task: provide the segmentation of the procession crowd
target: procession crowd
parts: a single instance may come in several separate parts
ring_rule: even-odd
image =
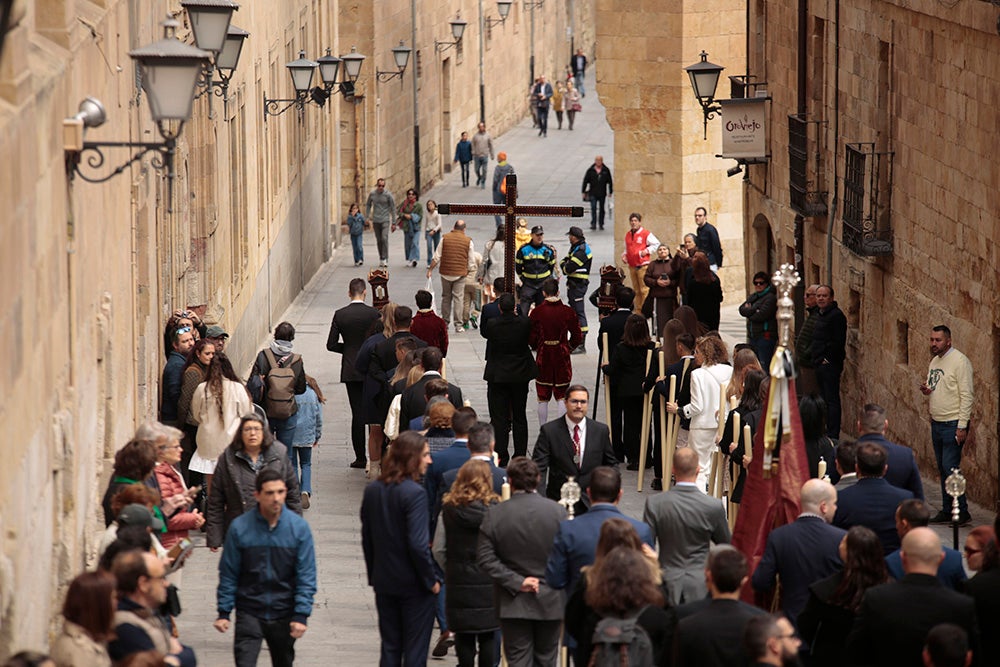
[[[766,421],[772,362],[778,343],[777,290],[763,271],[738,311],[747,321],[747,339],[730,350],[719,335],[723,249],[704,206],[694,210],[695,227],[674,247],[643,227],[641,212],[631,212],[620,265],[603,291],[592,283],[594,254],[586,234],[603,230],[614,180],[600,155],[583,177],[581,195],[591,206],[590,228],[569,227],[565,254],[546,242],[544,227],[518,220],[514,247],[506,248],[503,218],[479,251],[461,219],[446,231],[436,203],[410,189],[399,205],[380,177],[365,203],[351,205],[345,224],[356,266],[364,266],[364,233],[375,235],[379,269],[388,266],[390,233],[402,231],[405,266],[418,266],[423,234],[427,283],[413,295],[416,309],[393,301],[369,306],[367,282],[359,276],[346,285],[349,303],[333,312],[326,348],[340,357],[340,377],[349,398],[353,468],[369,476],[360,507],[361,549],[377,609],[381,665],[421,665],[454,651],[459,667],[555,665],[564,657],[575,665],[923,665],[941,667],[1000,664],[1000,636],[987,630],[1000,620],[1000,565],[995,524],[970,530],[962,553],[944,546],[928,525],[953,520],[946,508],[932,515],[912,450],[888,439],[889,415],[874,402],[848,410],[857,420],[845,425],[839,387],[846,357],[847,321],[829,285],[808,285],[794,346],[806,476],[797,492],[801,514],[769,533],[763,553],[752,559],[731,544],[736,516],[761,502],[747,482]],[[233,663],[255,666],[265,641],[274,665],[293,665],[296,641],[306,635],[318,585],[313,533],[302,515],[313,505],[312,454],[322,435],[324,394],[295,348],[295,326],[282,321],[244,380],[225,356],[228,332],[180,309],[165,322],[160,411],[119,450],[102,503],[106,528],[92,567],[72,580],[63,607],[64,624],[48,656],[23,651],[8,665],[106,666],[197,665],[197,658],[177,629],[184,565],[199,530],[212,551],[221,551],[214,628],[233,634]],[[947,472],[960,463],[972,404],[972,366],[943,325],[932,328],[926,394],[942,492]],[[450,338],[472,330],[485,339],[486,406],[473,407],[447,375]],[[548,108],[567,113],[569,130],[580,107],[586,61],[581,51],[554,90],[541,76],[531,89],[538,134],[546,137]],[[495,148],[483,122],[455,148],[464,186],[485,187]],[[590,331],[585,300],[600,308],[596,339],[608,399],[604,422],[597,419],[596,398],[577,380]],[[621,511],[622,468],[653,473],[642,518]],[[501,150],[492,177],[492,202],[504,202],[506,176],[515,170]],[[529,452],[528,399],[533,383],[539,427]],[[507,252],[514,252],[516,290],[506,292],[503,274]],[[724,501],[714,491],[713,467],[728,482]],[[962,495],[957,523],[971,520]]]

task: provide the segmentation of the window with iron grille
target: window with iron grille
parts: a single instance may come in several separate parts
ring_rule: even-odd
[[[893,254],[893,238],[890,222],[892,175],[892,153],[877,153],[873,142],[845,145],[844,203],[843,212],[843,243],[854,253],[865,256],[875,256]]]
[[[819,190],[820,174],[820,137],[819,127],[824,121],[810,120],[803,114],[788,116],[789,148],[789,181],[790,205],[796,212],[805,217],[825,216],[827,212],[827,192]],[[815,137],[811,144],[809,138],[809,127],[814,127]],[[812,162],[812,172],[810,175],[810,162]]]

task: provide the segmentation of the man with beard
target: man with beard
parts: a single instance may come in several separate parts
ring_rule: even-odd
[[[747,662],[754,666],[769,665],[777,667],[792,667],[798,665],[798,652],[801,642],[791,624],[786,617],[767,614],[751,618],[747,623],[743,636],[743,645]]]

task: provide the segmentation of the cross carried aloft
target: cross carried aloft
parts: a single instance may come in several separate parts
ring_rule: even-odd
[[[474,215],[502,215],[505,219],[504,291],[514,293],[515,278],[514,269],[516,217],[522,216],[574,217],[581,218],[585,215],[583,206],[517,206],[517,179],[515,174],[507,174],[506,179],[505,203],[497,205],[485,204],[438,204],[438,212],[443,215],[455,214]]]

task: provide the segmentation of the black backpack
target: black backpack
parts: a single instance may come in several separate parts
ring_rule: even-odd
[[[587,667],[654,667],[654,656],[652,644],[648,633],[636,622],[641,611],[634,616],[626,618],[604,618],[599,621],[592,636],[592,651]]]

